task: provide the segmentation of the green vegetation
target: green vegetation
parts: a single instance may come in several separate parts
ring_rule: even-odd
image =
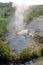
[[[0,10],[4,11],[4,15],[1,16],[3,17],[7,17],[11,15],[15,12],[16,8],[10,7],[12,8],[5,8],[7,7],[3,8]]]
[[[0,33],[5,33],[3,34],[7,33],[7,27],[6,29],[7,24],[10,19],[10,16],[13,15],[14,11],[15,13],[16,8],[14,7],[12,7],[12,2],[8,2],[10,3],[0,3]]]
[[[40,57],[43,57],[43,46],[39,47],[41,48],[38,47],[37,49],[37,46],[35,50],[35,48],[30,50],[26,48],[26,49],[23,50],[20,54],[20,59],[23,63],[24,62],[36,59],[40,59]]]
[[[24,21],[27,23],[29,23],[29,21],[33,19],[35,17],[42,16],[43,14],[43,5],[38,5],[40,6],[36,5],[38,6],[32,6],[30,7],[31,11],[29,12],[28,10],[28,13],[27,13]]]
[[[38,53],[39,50],[36,50],[32,51],[31,55],[31,59],[38,59],[36,58],[40,57],[41,53],[40,55],[40,52]]]
[[[41,53],[43,57],[43,45],[41,48]]]
[[[0,64],[4,64],[5,62],[5,64],[13,59],[13,57],[14,57],[9,48],[8,44],[4,42],[4,35],[7,34],[7,28],[6,27],[8,22],[9,22],[11,15],[13,15],[14,11],[15,13],[15,8],[12,7],[11,3],[0,3]]]
[[[0,41],[0,63],[6,63],[12,60],[12,55],[9,48],[7,44],[1,40]]]
[[[23,50],[20,54],[20,60],[23,62],[29,61],[30,59],[30,53],[29,49],[27,49]]]
[[[0,62],[2,64],[2,63],[7,63],[7,62],[14,61],[15,60],[15,63],[16,61],[20,61],[24,63],[28,61],[29,62],[30,60],[39,59],[40,57],[43,57],[43,46],[40,46],[40,47],[39,46],[37,47],[37,44],[36,47],[34,47],[34,49],[31,48],[26,48],[23,51],[22,50],[20,54],[12,54],[7,44],[2,40],[2,38],[0,37]],[[35,49],[36,48],[36,49]]]
[[[6,27],[8,19],[9,18],[0,18],[0,32],[6,33],[7,31]]]

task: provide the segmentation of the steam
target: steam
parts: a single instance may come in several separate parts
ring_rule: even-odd
[[[15,13],[15,19],[14,24],[15,22],[15,28],[17,33],[24,29],[25,29],[25,25],[23,21],[24,19],[24,15],[23,17],[24,11],[22,7],[17,7],[17,9]]]
[[[24,20],[24,13],[26,9],[24,6],[18,6],[12,18],[8,24],[7,27],[8,31],[8,35],[7,38],[10,39],[16,37],[17,33],[18,33],[23,30],[25,29],[25,23],[23,22]]]

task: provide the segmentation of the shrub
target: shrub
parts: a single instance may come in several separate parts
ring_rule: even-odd
[[[41,54],[43,57],[43,45],[41,48]]]
[[[20,54],[20,60],[24,62],[31,60],[30,59],[30,53],[29,49],[24,49]]]
[[[7,44],[6,44],[2,41],[0,39],[0,61],[1,63],[5,63],[12,60],[12,55],[9,48]]]
[[[41,56],[41,52],[39,50],[36,50],[32,51],[31,55],[31,59],[36,59]]]

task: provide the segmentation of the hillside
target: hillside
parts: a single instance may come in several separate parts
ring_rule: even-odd
[[[24,21],[27,23],[29,23],[29,21],[30,21],[35,17],[43,16],[43,5],[32,5],[34,6],[29,6],[26,13]]]

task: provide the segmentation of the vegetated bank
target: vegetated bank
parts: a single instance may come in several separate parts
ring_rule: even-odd
[[[35,17],[43,16],[43,5],[32,5],[34,6],[29,6],[26,13],[24,20],[24,22],[28,23]]]

